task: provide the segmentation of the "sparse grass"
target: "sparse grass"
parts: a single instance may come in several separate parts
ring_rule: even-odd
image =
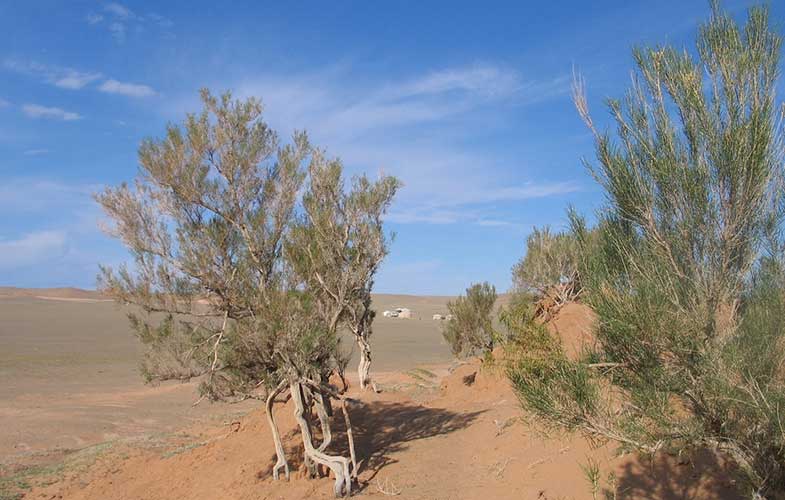
[[[95,464],[97,460],[116,448],[119,443],[138,443],[138,439],[122,441],[118,440],[99,443],[77,450],[69,452],[61,459],[55,462],[43,465],[17,465],[12,467],[10,472],[0,469],[0,500],[17,500],[23,498],[30,489],[37,486],[48,486],[62,479],[66,473],[81,474]],[[151,438],[147,441],[155,442],[157,447],[161,445],[158,438]],[[126,453],[117,454],[125,460],[130,456]]]
[[[209,443],[207,442],[196,442],[194,443],[186,444],[167,451],[160,456],[164,459],[167,459],[172,457],[183,453],[203,446]]]
[[[46,486],[59,480],[65,472],[82,472],[94,463],[100,456],[113,447],[114,442],[105,442],[76,451],[66,456],[61,462],[45,465],[38,465],[23,467],[11,474],[0,478],[0,500],[16,500],[24,497],[25,493],[35,486]]]
[[[421,376],[433,379],[437,378],[437,375],[431,371],[424,368],[418,367],[411,369],[410,371],[421,375]]]
[[[436,375],[429,371],[421,368],[414,368],[414,369],[407,371],[406,374],[415,380],[416,385],[425,388],[433,388],[437,386],[436,380]]]

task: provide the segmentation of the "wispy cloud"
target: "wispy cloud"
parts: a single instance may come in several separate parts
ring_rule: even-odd
[[[66,241],[66,232],[57,230],[46,230],[26,234],[17,239],[0,239],[0,269],[7,270],[27,266],[62,255],[65,249]]]
[[[0,212],[7,216],[0,220],[0,281],[21,286],[52,286],[57,284],[93,287],[98,262],[118,263],[126,259],[127,254],[120,244],[106,238],[98,228],[102,215],[100,208],[92,198],[91,194],[103,189],[100,184],[65,182],[48,179],[24,177],[5,177],[0,185]]]
[[[90,25],[94,25],[99,23],[103,21],[104,20],[104,16],[100,14],[97,14],[92,12],[87,14],[86,19],[86,20]]]
[[[159,27],[167,29],[167,28],[171,28],[174,24],[171,20],[159,14],[155,13],[150,13],[147,17],[152,21],[157,24]]]
[[[104,8],[105,11],[121,19],[127,19],[135,17],[133,13],[130,9],[123,5],[115,2],[110,2],[105,5]]]
[[[121,82],[113,79],[109,79],[102,83],[98,88],[101,91],[106,93],[119,94],[132,97],[147,97],[155,95],[156,93],[151,87],[146,85]]]
[[[5,178],[0,187],[0,211],[7,213],[38,212],[55,211],[59,213],[68,207],[84,207],[94,205],[90,194],[100,190],[102,186],[98,184],[72,184],[37,178]]]
[[[10,106],[10,102],[4,99],[0,98],[0,108],[2,108]]]
[[[70,70],[53,82],[55,86],[68,89],[80,89],[103,76],[99,73],[82,73]]]
[[[81,119],[83,117],[77,113],[67,111],[57,107],[48,107],[35,104],[25,104],[22,109],[26,115],[32,118],[42,118],[57,119],[65,121],[73,121]]]
[[[369,88],[355,88],[352,84],[347,85],[329,71],[323,73],[247,79],[234,86],[241,96],[261,96],[267,106],[268,113],[287,125],[308,123],[309,128],[336,137],[358,137],[372,131],[441,121],[470,111],[479,107],[508,102],[512,103],[524,96],[530,102],[541,98],[533,93],[544,91],[546,86],[524,80],[516,70],[489,64],[480,64],[472,66],[444,69]],[[518,95],[522,92],[530,92],[528,96]],[[555,94],[550,91],[546,98]]]
[[[86,88],[87,86],[104,78],[103,73],[90,71],[80,71],[75,69],[43,64],[33,61],[23,61],[16,59],[6,59],[3,63],[3,68],[10,71],[40,79],[44,82],[60,88],[71,90],[78,90]],[[115,79],[109,78],[96,87],[90,87],[105,93],[116,94],[134,97],[147,97],[156,95],[156,91],[148,85],[135,83],[122,82]],[[0,100],[0,108],[5,101]]]
[[[345,69],[328,68],[320,73],[270,76],[245,79],[234,85],[223,83],[217,86],[234,88],[238,97],[261,96],[265,109],[265,119],[279,131],[308,128],[315,143],[329,145],[330,152],[340,156],[350,172],[383,170],[402,179],[404,186],[387,220],[398,223],[452,224],[461,223],[497,226],[513,222],[496,213],[496,205],[522,202],[532,199],[565,196],[580,190],[579,184],[562,179],[527,179],[526,165],[515,164],[473,147],[477,134],[489,134],[488,126],[514,113],[524,113],[527,106],[553,99],[567,99],[569,94],[569,78],[565,74],[541,79],[527,79],[519,72],[504,65],[480,63],[466,66],[448,67],[377,84],[355,84]],[[199,106],[192,97],[171,103],[178,116]]]
[[[520,76],[515,71],[492,65],[478,65],[470,67],[451,68],[434,71],[422,77],[388,88],[384,91],[392,98],[399,98],[455,92],[470,92],[489,97],[500,97],[507,96],[517,91],[521,86]]]
[[[92,26],[102,26],[108,31],[117,43],[123,43],[126,39],[128,33],[133,27],[137,32],[142,31],[145,24],[154,24],[167,35],[171,35],[168,31],[174,24],[171,20],[157,13],[141,14],[135,12],[125,5],[117,2],[111,2],[103,5],[103,14],[99,13],[91,12],[87,14],[86,19],[87,23]]]
[[[38,156],[48,154],[50,151],[47,149],[33,149],[29,150],[25,150],[23,154],[27,156]]]
[[[6,59],[3,63],[3,67],[10,71],[38,78],[47,83],[65,89],[76,90],[80,89],[102,77],[101,73],[95,72],[84,72],[69,68],[45,65],[34,61],[27,62],[14,59]]]

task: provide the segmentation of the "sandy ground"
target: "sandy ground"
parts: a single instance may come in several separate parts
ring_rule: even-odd
[[[269,474],[275,455],[263,411],[256,404],[191,406],[194,396],[191,384],[169,384],[155,388],[143,386],[135,371],[139,348],[127,328],[122,312],[109,303],[86,301],[97,297],[66,295],[70,302],[7,294],[0,302],[0,430],[0,500],[30,489],[24,498],[59,499],[291,499],[332,497],[331,478],[307,479],[298,471],[302,455],[290,402],[275,409],[294,472],[291,481],[273,481]],[[657,456],[652,462],[633,457],[615,458],[610,447],[595,448],[579,436],[545,438],[525,423],[513,392],[497,369],[483,367],[476,361],[456,367],[430,315],[444,311],[445,297],[377,296],[379,310],[400,306],[413,308],[415,320],[379,319],[375,325],[376,373],[384,392],[378,394],[350,391],[360,467],[356,494],[361,497],[397,496],[408,499],[574,499],[593,498],[581,467],[592,461],[600,466],[602,482],[597,498],[604,498],[603,490],[622,498],[736,498],[730,476],[720,459],[707,452],[695,457]],[[567,307],[551,327],[572,341],[584,337],[592,320],[584,307]],[[344,453],[345,437],[339,412],[333,425],[337,435],[331,450]],[[605,480],[612,471],[617,479],[614,485]]]
[[[182,426],[205,420],[225,420],[248,411],[253,404],[232,405],[203,403],[194,408],[195,384],[168,383],[157,387],[144,386],[138,370],[141,347],[128,326],[124,310],[94,292],[75,289],[32,290],[0,288],[0,436],[0,462],[20,461],[56,450],[73,450],[121,437],[139,436],[154,432],[170,432]],[[439,332],[439,324],[431,319],[434,313],[445,313],[447,297],[418,297],[395,295],[378,295],[374,302],[380,311],[400,306],[412,308],[415,317],[407,320],[378,317],[374,325],[375,372],[402,370],[447,362],[451,355]],[[353,350],[353,345],[347,341],[344,348]],[[349,366],[357,365],[354,358]]]

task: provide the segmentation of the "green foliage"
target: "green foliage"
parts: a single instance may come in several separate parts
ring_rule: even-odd
[[[618,128],[616,136],[595,131],[579,84],[575,103],[596,137],[598,165],[588,167],[607,193],[608,204],[599,214],[597,227],[591,232],[575,217],[572,231],[580,248],[578,264],[587,302],[597,312],[597,351],[572,361],[519,325],[519,334],[534,345],[518,355],[508,371],[523,405],[548,426],[580,430],[592,437],[616,441],[625,449],[654,452],[662,448],[712,447],[737,463],[745,492],[756,498],[780,498],[785,492],[785,419],[780,415],[785,396],[781,366],[785,366],[784,291],[781,254],[770,249],[782,248],[782,135],[774,97],[781,38],[769,29],[767,9],[751,8],[746,26],[740,27],[715,5],[710,21],[699,29],[697,57],[669,47],[634,50],[637,69],[632,89],[623,101],[609,100],[609,108]]]
[[[495,287],[486,282],[479,284],[474,284],[466,289],[466,296],[459,296],[456,300],[448,302],[448,309],[452,317],[444,324],[442,332],[443,336],[450,346],[454,355],[458,357],[467,357],[477,353],[490,354],[493,350],[496,339],[492,315],[495,302],[497,298]]]
[[[578,241],[571,232],[563,232],[553,233],[548,226],[541,229],[535,227],[532,232],[527,238],[525,255],[512,269],[513,284],[517,291],[539,295],[546,293],[548,289],[565,281],[572,279],[578,271],[579,249]]]
[[[312,147],[305,133],[295,133],[290,144],[283,144],[262,119],[262,106],[255,98],[235,102],[228,93],[218,98],[202,90],[203,112],[188,115],[182,126],[170,125],[163,139],[145,139],[139,150],[141,171],[132,188],[126,184],[105,190],[95,197],[114,224],[108,231],[126,244],[135,259],[133,267],[102,268],[98,286],[118,301],[136,306],[129,318],[140,340],[148,347],[141,369],[148,382],[205,375],[199,391],[212,399],[256,396],[286,380],[325,380],[333,370],[342,370],[346,362],[338,347],[338,326],[348,323],[350,309],[369,305],[373,274],[387,251],[380,219],[396,190],[398,181],[387,176],[377,183],[358,177],[347,195],[341,181],[342,164]],[[327,313],[325,295],[333,290],[317,285],[313,277],[316,272],[328,284],[344,284],[340,302]],[[340,245],[326,246],[337,233],[321,234],[329,229],[346,235]],[[302,199],[302,217],[298,217],[299,194],[311,174]],[[368,331],[374,315],[366,311],[363,321]],[[305,252],[315,257],[306,264]],[[364,256],[374,254],[371,265]]]

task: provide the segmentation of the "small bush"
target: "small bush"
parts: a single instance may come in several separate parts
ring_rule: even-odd
[[[486,282],[479,284],[474,284],[466,290],[466,296],[459,296],[456,300],[448,302],[448,309],[452,318],[445,323],[442,332],[445,339],[451,347],[453,354],[457,357],[467,357],[479,353],[488,354],[493,351],[496,339],[496,334],[494,330],[492,314],[497,295],[495,287]]]
[[[581,271],[585,264],[582,259],[584,247],[594,241],[595,232],[587,230],[583,219],[570,209],[569,214],[572,227],[567,231],[555,233],[547,227],[540,229],[535,227],[527,239],[525,256],[512,268],[513,290],[513,302],[529,303],[533,306],[530,314],[542,319],[547,319],[564,304],[577,300],[583,292]],[[512,304],[513,308],[520,304]]]

